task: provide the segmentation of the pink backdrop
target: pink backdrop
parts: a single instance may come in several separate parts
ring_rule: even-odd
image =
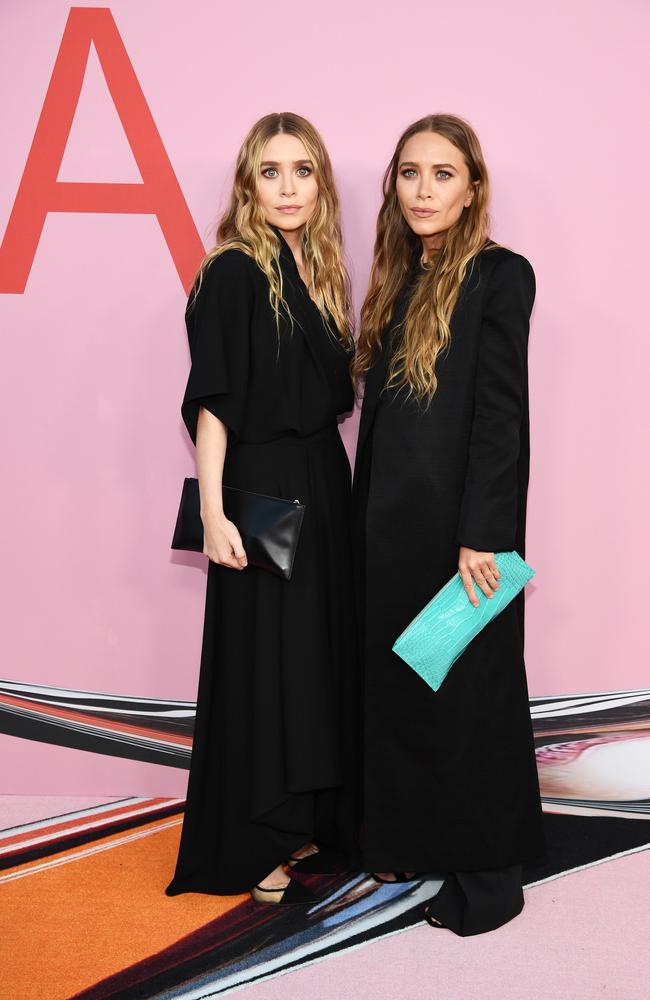
[[[527,558],[538,574],[527,590],[527,664],[531,696],[641,687],[646,678],[646,622],[637,557],[645,557],[650,498],[645,467],[648,443],[646,293],[647,217],[643,166],[649,139],[640,126],[644,52],[650,8],[632,0],[614,6],[599,0],[522,5],[518,0],[468,1],[456,8],[415,0],[407,6],[333,0],[324,9],[245,2],[117,0],[109,8],[198,232],[207,246],[229,186],[234,155],[251,122],[271,110],[294,110],[312,119],[329,145],[342,198],[347,254],[358,306],[365,290],[383,170],[402,127],[427,112],[448,111],[467,117],[481,138],[493,183],[493,235],[531,259],[539,282],[530,343],[531,450]],[[134,696],[193,699],[196,695],[205,584],[205,560],[171,553],[169,546],[182,477],[194,474],[193,451],[178,412],[189,364],[183,317],[186,293],[155,214],[48,213],[24,289],[1,294],[3,462],[2,677],[41,684]],[[0,16],[5,55],[0,64],[3,154],[0,164],[0,233],[10,218],[70,10],[60,0],[5,0]],[[0,735],[4,792],[184,794],[187,772]],[[93,48],[58,179],[73,182],[139,183],[142,179]],[[352,456],[356,418],[343,429]]]

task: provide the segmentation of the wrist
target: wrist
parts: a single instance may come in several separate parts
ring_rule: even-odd
[[[222,506],[213,505],[208,508],[200,508],[200,517],[203,524],[219,525],[226,520]]]

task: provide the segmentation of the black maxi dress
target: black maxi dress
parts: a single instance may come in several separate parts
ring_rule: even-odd
[[[375,871],[449,872],[430,912],[461,936],[488,930],[511,918],[522,908],[521,867],[544,859],[545,844],[524,658],[524,591],[471,642],[436,693],[390,649],[395,639],[436,592],[457,572],[460,545],[483,551],[517,551],[525,559],[525,525],[529,462],[529,435],[527,349],[530,316],[535,296],[535,275],[526,257],[489,243],[465,275],[451,320],[451,349],[437,359],[438,388],[426,413],[396,389],[382,392],[396,332],[422,268],[416,253],[383,337],[381,354],[366,378],[353,485],[354,544],[364,670],[363,868]]]
[[[184,820],[175,874],[165,894],[188,892],[235,894],[247,891],[310,839],[343,854],[358,868],[360,696],[350,541],[351,473],[336,417],[354,407],[347,351],[326,327],[301,278],[290,249],[277,229],[281,242],[280,263],[286,299],[294,319],[293,331],[283,315],[278,339],[266,276],[250,257],[238,249],[227,250],[208,266],[194,309],[185,314],[192,362],[181,412],[193,443],[201,404],[228,425],[228,440],[222,484],[306,503],[306,508],[291,581],[250,565],[240,572],[209,561],[195,727]]]

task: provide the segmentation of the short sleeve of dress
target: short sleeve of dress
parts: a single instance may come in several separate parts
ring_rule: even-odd
[[[195,300],[189,299],[185,317],[191,358],[191,367],[181,407],[181,415],[195,446],[199,408],[203,406],[229,427],[229,437],[240,438],[245,415],[250,353],[251,327],[254,291],[251,268],[255,264],[241,251],[234,249],[223,252],[208,265]]]

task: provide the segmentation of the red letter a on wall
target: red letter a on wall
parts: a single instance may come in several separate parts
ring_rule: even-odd
[[[73,212],[155,214],[186,292],[190,290],[196,268],[204,253],[203,246],[110,10],[105,8],[71,8],[50,82],[0,252],[0,292],[23,293],[48,212]],[[81,91],[91,42],[95,46],[108,87],[144,183],[65,183],[57,180]]]

